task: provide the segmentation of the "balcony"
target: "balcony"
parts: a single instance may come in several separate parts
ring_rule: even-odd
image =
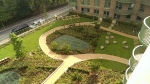
[[[133,3],[135,1],[131,0],[116,0],[117,2],[124,3]]]
[[[90,0],[82,0],[81,2],[81,6],[90,6]],[[78,0],[73,0],[76,1]]]
[[[150,6],[150,1],[144,0],[141,1],[141,2],[143,5]]]
[[[139,40],[141,44],[147,47],[150,43],[150,16],[149,16],[144,19],[143,24],[140,31],[138,35]]]
[[[77,0],[68,0],[68,5],[71,6],[76,6],[77,4]]]
[[[116,14],[121,15],[129,15],[133,12],[130,10],[126,10],[116,9],[115,12]]]
[[[126,84],[132,73],[132,71],[130,67],[126,70],[125,75],[122,82],[124,83],[122,84]]]
[[[146,47],[142,46],[144,45],[140,45],[138,46],[133,49],[131,58],[129,60],[129,65],[132,70],[134,70],[136,66],[140,60],[142,56],[145,51]]]
[[[145,18],[150,15],[150,14],[142,12],[138,12],[138,16],[142,18]]]

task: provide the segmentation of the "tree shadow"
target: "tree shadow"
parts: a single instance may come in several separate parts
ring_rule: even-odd
[[[89,75],[89,76],[86,84],[97,84],[98,82],[98,75],[96,74],[93,74]]]

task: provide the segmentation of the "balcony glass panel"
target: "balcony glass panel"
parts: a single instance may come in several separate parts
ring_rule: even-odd
[[[95,9],[94,10],[94,16],[98,16],[99,14],[99,10]]]
[[[139,17],[144,18],[145,18],[150,15],[150,13],[147,13],[140,11],[139,10],[138,15]]]
[[[130,10],[126,10],[116,9],[115,12],[116,14],[123,15],[129,15],[133,12]]]
[[[150,6],[150,1],[146,0],[142,0],[142,2],[141,2],[143,5]]]
[[[81,10],[83,14],[89,14],[90,9],[88,8],[82,8]]]
[[[106,8],[110,8],[111,0],[105,0],[105,4],[104,7]]]
[[[115,0],[122,3],[133,3],[135,1],[131,0]]]
[[[142,55],[145,51],[146,49],[147,48],[142,45],[138,45],[140,46],[135,47],[132,52],[132,56],[133,56],[135,60],[139,62],[141,57],[142,57]]]
[[[142,56],[145,51],[146,47],[142,46],[144,45],[138,45],[140,46],[135,47],[132,52],[132,55],[129,61],[129,65],[132,70],[134,70],[136,66],[140,60]]]
[[[122,82],[124,83],[122,84],[126,84],[132,73],[132,69],[131,71],[130,67],[126,70],[125,75]]]
[[[100,0],[94,0],[94,6],[99,7],[100,5]]]
[[[77,4],[77,0],[68,0],[68,5],[71,6],[76,6]]]
[[[116,9],[122,9],[122,3],[118,2],[116,2]]]
[[[142,26],[140,31],[138,35],[139,39],[139,40],[141,43],[142,44],[145,46],[148,46],[150,43],[150,16],[149,16],[145,18]]]
[[[90,5],[90,0],[81,0],[82,5]]]
[[[124,84],[128,83],[127,82],[126,77],[124,75],[122,82]]]

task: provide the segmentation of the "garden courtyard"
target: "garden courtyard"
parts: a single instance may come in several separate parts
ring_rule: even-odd
[[[53,23],[47,24],[46,26],[42,27],[34,32],[29,34],[24,37],[23,38],[23,43],[25,47],[27,54],[24,60],[18,60],[14,59],[14,54],[13,49],[11,44],[9,44],[0,49],[0,55],[6,57],[10,56],[9,57],[13,60],[11,60],[7,63],[1,66],[0,72],[9,71],[13,71],[19,73],[20,77],[20,79],[19,84],[24,84],[29,83],[40,84],[51,74],[56,70],[58,66],[63,66],[63,62],[65,64],[71,63],[64,69],[68,71],[62,71],[60,75],[57,77],[59,78],[56,82],[56,84],[61,84],[65,83],[69,84],[82,83],[91,84],[96,83],[105,84],[109,83],[110,84],[121,84],[122,82],[123,75],[125,71],[128,66],[128,60],[132,53],[132,49],[134,48],[134,39],[123,36],[109,31],[109,32],[103,29],[101,29],[100,25],[98,29],[94,25],[93,20],[81,17],[80,20],[81,23],[76,23],[76,26],[66,26],[69,27],[64,29],[64,26],[60,26],[62,25],[62,20],[58,20]],[[66,25],[70,24],[68,19],[64,24]],[[82,22],[86,22],[89,24],[82,24]],[[39,43],[43,42],[42,43],[44,44],[40,44],[40,49],[39,47]],[[57,31],[54,32],[55,28]],[[7,52],[9,49],[10,53]],[[67,58],[71,58],[69,59],[67,61]],[[58,27],[60,30],[57,30]],[[42,36],[47,36],[45,37]]]

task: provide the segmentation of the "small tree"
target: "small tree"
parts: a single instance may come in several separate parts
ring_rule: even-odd
[[[54,50],[54,51],[58,49],[58,44],[54,41],[50,43],[50,47],[51,45],[52,50]]]
[[[70,45],[66,43],[64,43],[62,50],[65,52],[63,53],[68,53],[70,50]]]
[[[92,75],[96,75],[100,67],[101,66],[97,63],[92,63],[90,66],[91,71]]]
[[[81,74],[80,74],[77,72],[76,72],[72,75],[71,75],[73,83],[74,82],[76,83],[74,84],[79,84],[81,82],[82,78]]]
[[[24,46],[22,44],[23,40],[22,42],[22,39],[13,33],[10,34],[10,35],[12,46],[13,44],[13,48],[16,54],[16,58],[24,57],[25,55]]]

